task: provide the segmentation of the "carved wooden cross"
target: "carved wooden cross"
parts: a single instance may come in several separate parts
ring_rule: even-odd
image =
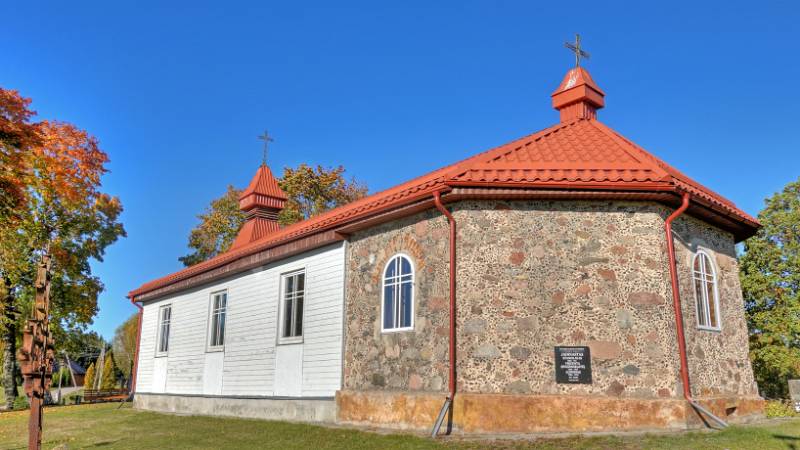
[[[580,42],[580,35],[576,34],[575,40],[574,44],[565,41],[565,47],[571,50],[571,51],[575,53],[576,64],[575,62],[576,67],[580,67],[580,59],[583,58],[589,59],[590,57],[589,53],[581,49]]]

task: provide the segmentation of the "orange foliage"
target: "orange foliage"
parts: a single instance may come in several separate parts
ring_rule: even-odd
[[[25,192],[26,176],[31,147],[39,142],[38,125],[30,123],[30,118],[36,114],[29,109],[30,99],[22,97],[17,91],[0,88],[0,218],[4,216],[9,217],[9,213],[21,205],[25,198]]]
[[[100,150],[96,138],[68,123],[53,121],[43,121],[38,124],[42,143],[33,147],[33,168],[38,191],[43,201],[48,202],[57,200],[65,204],[75,205],[95,198],[100,184],[100,177],[106,172],[105,165],[109,160],[107,154]]]

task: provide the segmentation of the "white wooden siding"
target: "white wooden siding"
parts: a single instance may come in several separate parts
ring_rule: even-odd
[[[276,383],[276,344],[280,278],[282,274],[302,268],[306,273],[306,287],[304,300],[303,341],[299,346],[302,357],[302,378],[300,395],[306,397],[333,396],[341,386],[344,270],[344,242],[308,252],[212,284],[146,303],[144,307],[136,391],[141,392],[164,392],[178,394],[207,394],[213,391],[222,395],[245,395],[274,396],[276,391],[285,391]],[[224,352],[220,358],[211,357],[215,366],[222,360],[221,376],[217,375],[216,367],[206,366],[210,293],[226,289],[228,296]],[[173,305],[168,355],[156,358],[158,307],[166,304]],[[166,364],[166,383],[153,369]]]

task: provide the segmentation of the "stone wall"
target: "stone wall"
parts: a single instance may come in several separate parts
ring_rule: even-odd
[[[627,398],[672,398],[680,395],[677,352],[663,226],[668,209],[658,204],[641,202],[517,201],[512,202],[464,201],[450,205],[458,223],[458,371],[459,391],[475,393],[600,395]],[[448,245],[447,222],[438,212],[432,210],[352,234],[347,257],[347,329],[345,347],[345,390],[397,390],[445,392],[447,384]],[[380,331],[381,272],[388,258],[401,251],[410,255],[417,267],[414,331],[384,334]],[[593,383],[589,385],[555,384],[553,347],[557,345],[589,345],[592,355]],[[747,339],[735,325],[730,327],[732,343],[716,353],[697,343],[706,355],[725,363],[741,366],[729,376],[748,387],[729,391],[749,393],[752,377],[746,355]],[[727,260],[725,282],[735,291],[736,266]],[[741,320],[741,309],[729,308],[725,312]],[[715,376],[702,374],[697,377],[710,380]]]
[[[675,238],[676,258],[679,276],[691,384],[693,396],[702,397],[728,395],[757,396],[758,392],[748,355],[748,332],[744,313],[744,302],[738,274],[739,269],[736,257],[734,240],[731,234],[688,216],[684,216],[673,222],[673,233]],[[691,273],[693,257],[698,248],[705,250],[711,257],[716,270],[720,308],[721,332],[698,329],[696,302]]]
[[[401,220],[383,224],[352,236],[346,258],[347,282],[345,308],[346,320],[344,378],[344,388],[361,389],[401,389],[439,391],[447,388],[448,357],[448,314],[449,302],[448,225],[438,212],[428,211]],[[382,271],[390,257],[400,252],[409,255],[415,265],[414,308],[414,332],[382,333],[380,320]]]
[[[513,433],[517,435],[531,433],[625,431],[652,431],[696,429],[706,427],[704,420],[683,398],[633,398],[593,396],[480,394],[462,392],[456,395],[451,424],[453,433],[484,434]],[[345,390],[337,392],[337,422],[354,425],[430,432],[442,405],[442,394],[378,390],[360,391]],[[699,400],[703,407],[729,423],[747,423],[763,417],[763,401],[759,398],[734,396]]]
[[[459,277],[460,303],[469,305],[469,316],[460,325],[460,380],[468,392],[597,395],[647,397],[674,396],[677,362],[673,350],[674,328],[670,325],[672,314],[666,301],[668,292],[661,211],[655,204],[606,202],[522,202],[491,204],[484,202],[467,202],[460,205],[459,220],[463,223]],[[589,345],[592,356],[593,383],[586,385],[556,384],[554,378],[553,347],[558,345]]]

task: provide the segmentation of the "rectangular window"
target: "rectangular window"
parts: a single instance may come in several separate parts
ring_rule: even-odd
[[[299,342],[302,340],[303,324],[303,312],[305,277],[305,271],[300,271],[288,274],[282,276],[282,281],[281,316],[280,343],[286,343]]]
[[[227,303],[227,292],[220,292],[212,294],[210,327],[209,334],[209,348],[214,350],[223,348],[225,336],[225,326]]]
[[[164,305],[159,308],[159,323],[158,328],[157,351],[158,356],[166,355],[169,348],[169,340],[171,316],[171,305]]]

